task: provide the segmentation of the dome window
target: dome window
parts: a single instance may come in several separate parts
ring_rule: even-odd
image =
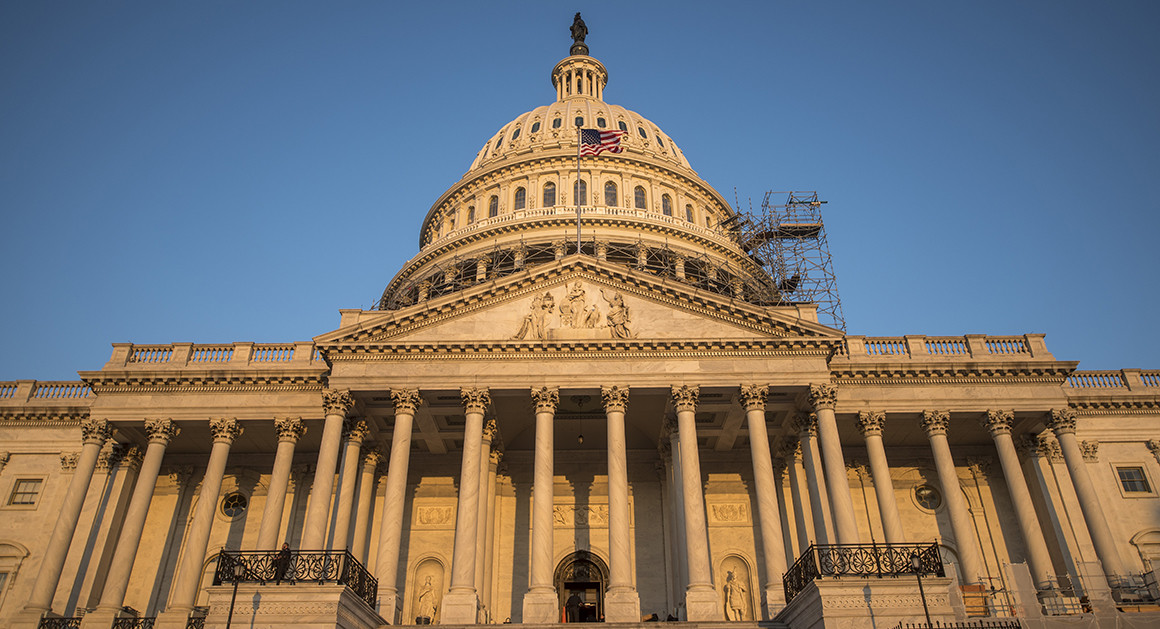
[[[578,205],[582,206],[587,204],[587,189],[586,182],[582,179],[577,181],[576,185],[574,187],[574,196],[577,200]]]
[[[647,135],[644,129],[643,128],[638,126],[638,132],[641,138],[647,140]]]
[[[577,116],[575,119],[575,126],[579,127],[583,127],[584,123],[584,118],[581,116]]]
[[[605,183],[604,189],[605,205],[608,207],[617,207],[617,187],[615,183],[611,181]]]
[[[658,134],[656,135],[657,141],[659,146],[663,149],[665,148],[664,143],[662,137]],[[518,129],[516,132],[517,136],[518,134]]]
[[[543,190],[543,207],[554,207],[556,204],[556,186],[553,182],[544,183]]]
[[[598,117],[596,121],[597,127],[601,128],[605,128],[606,126],[606,122],[605,118],[601,117]]]
[[[501,148],[502,144],[502,135],[496,142],[494,146],[493,153],[493,154],[498,152]]]
[[[515,140],[519,137],[521,129],[517,127],[512,134],[511,140],[512,138],[513,142]]]
[[[474,206],[469,206],[467,213],[467,222],[472,224],[475,220],[475,210]]]
[[[514,197],[514,210],[523,210],[526,206],[526,190],[523,186],[516,189]]]
[[[533,124],[530,132],[534,134],[538,132],[541,126],[539,121],[537,121],[533,123]]]
[[[662,213],[666,216],[672,216],[672,206],[671,197],[667,194],[662,195]]]
[[[562,124],[562,119],[560,118],[555,118],[552,123],[552,128],[560,128]]]
[[[488,213],[489,218],[498,216],[498,197],[493,195],[489,198]]]
[[[634,202],[635,208],[644,210],[647,209],[647,202],[645,190],[641,185],[634,188]]]
[[[629,129],[628,128],[627,124],[623,121],[619,121],[618,126],[620,130],[627,133]]]
[[[685,210],[686,220],[691,223],[694,222],[693,208],[691,204],[686,204]]]

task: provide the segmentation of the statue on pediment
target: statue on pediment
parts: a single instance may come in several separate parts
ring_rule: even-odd
[[[574,327],[572,328],[584,327],[586,299],[586,292],[581,282],[577,280],[571,287],[559,307],[561,322],[562,327]]]
[[[546,292],[541,296],[533,298],[530,311],[524,318],[518,331],[511,340],[524,340],[530,332],[536,338],[543,341],[547,336],[548,318],[555,309],[555,301],[550,292]]]
[[[623,339],[629,339],[635,336],[629,327],[631,323],[631,315],[629,307],[625,305],[622,295],[618,292],[612,292],[611,296],[601,288],[601,295],[608,304],[608,311],[606,317],[606,325],[611,331],[612,338]]]

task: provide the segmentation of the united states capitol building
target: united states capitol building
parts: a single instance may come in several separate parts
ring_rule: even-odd
[[[421,226],[418,251],[388,284],[375,310],[342,310],[336,329],[295,343],[115,344],[107,364],[86,366],[72,382],[0,381],[0,626],[21,628],[378,627],[382,625],[671,621],[776,626],[885,628],[931,621],[1016,627],[1146,627],[1160,623],[1160,370],[1078,371],[1078,361],[1056,359],[1040,334],[876,337],[848,334],[810,302],[794,298],[795,282],[771,274],[730,204],[695,172],[676,142],[647,118],[604,99],[609,72],[587,49],[579,21],[570,54],[551,69],[554,99],[514,118],[487,140],[466,173],[432,204]],[[578,127],[618,132],[621,150],[578,159]]]

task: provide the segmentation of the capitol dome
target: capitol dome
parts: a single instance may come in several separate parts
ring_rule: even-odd
[[[557,63],[551,73],[556,100],[520,115],[489,137],[462,178],[435,201],[424,219],[419,238],[420,251],[386,287],[378,308],[393,311],[474,285],[579,254],[678,280],[711,292],[761,305],[778,304],[777,291],[760,261],[737,244],[736,213],[722,196],[693,170],[679,146],[653,122],[628,108],[604,102],[608,73],[603,63],[588,55],[586,46]],[[579,128],[621,132],[621,153],[604,152],[594,157],[578,158]]]

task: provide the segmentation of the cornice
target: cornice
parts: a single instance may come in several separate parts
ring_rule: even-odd
[[[0,425],[41,426],[48,425],[66,427],[79,426],[81,422],[90,417],[90,409],[77,407],[79,408],[64,408],[40,409],[34,408],[0,409]]]
[[[240,371],[233,373],[196,371],[166,372],[117,371],[109,372],[82,372],[81,376],[97,395],[136,394],[154,392],[214,392],[317,391],[322,389],[328,369],[314,368],[307,371],[292,373],[272,373],[264,371]]]
[[[795,337],[778,339],[738,340],[715,340],[631,341],[615,340],[584,342],[527,342],[509,341],[489,343],[346,343],[329,345],[325,348],[331,360],[337,362],[364,361],[408,361],[442,359],[472,360],[569,359],[638,359],[770,357],[828,357],[837,339]]]
[[[834,383],[844,386],[909,386],[929,384],[1043,384],[1061,386],[1073,369],[1071,365],[1024,363],[989,364],[983,363],[973,364],[958,362],[954,364],[938,364],[925,361],[919,364],[899,364],[884,366],[831,368],[831,376]]]
[[[1141,414],[1153,415],[1160,411],[1160,400],[1155,398],[1113,399],[1105,397],[1097,400],[1075,400],[1069,399],[1068,405],[1079,415],[1087,416],[1106,415]]]

